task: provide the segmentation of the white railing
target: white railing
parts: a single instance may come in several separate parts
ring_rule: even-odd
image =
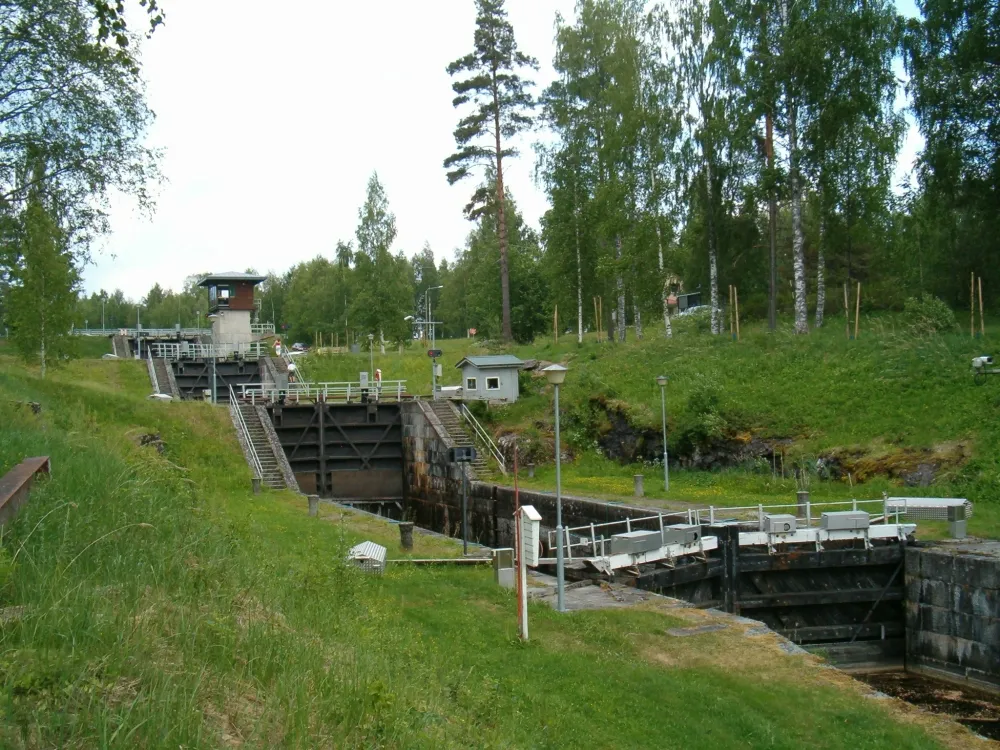
[[[382,381],[381,387],[377,388],[370,385],[363,387],[360,382],[302,383],[290,383],[286,389],[270,388],[266,389],[246,384],[241,385],[241,398],[253,404],[273,402],[283,399],[287,402],[295,402],[303,400],[314,401],[341,401],[350,402],[361,399],[364,394],[379,401],[402,401],[407,395],[405,379],[404,380]]]
[[[823,512],[850,510],[867,510],[871,521],[901,525],[899,512],[886,514],[886,500],[854,500],[846,501],[758,506],[697,508],[608,522],[564,528],[564,547],[569,560],[573,557],[573,547],[582,548],[595,557],[606,557],[606,545],[615,534],[641,530],[663,532],[666,520],[685,515],[687,524],[704,525],[737,521],[743,526],[754,526],[763,533],[765,527],[765,516],[783,513],[797,515],[802,512],[797,519],[797,527],[804,529],[818,527]],[[555,531],[549,530],[548,535],[549,548],[555,549]]]
[[[309,381],[304,371],[301,366],[301,361],[295,361],[303,359],[300,355],[295,357],[290,356],[289,351],[286,347],[282,347],[281,356],[287,367],[294,365],[294,369],[292,372],[295,374],[297,382],[308,385]]]
[[[231,409],[236,416],[238,423],[247,444],[253,470],[257,479],[263,479],[263,468],[253,443],[251,435],[240,408],[240,405],[236,398],[232,385],[228,385],[230,396],[229,404]]]
[[[219,345],[214,344],[168,343],[151,342],[147,346],[153,351],[153,356],[174,361],[181,359],[201,359],[232,358],[255,359],[266,354],[268,347],[260,342],[253,342],[236,345],[225,344]]]
[[[273,335],[275,332],[275,326],[273,322],[270,323],[266,322],[263,323],[260,322],[256,323],[251,323],[251,334],[260,336],[269,335]]]
[[[504,457],[496,445],[487,432],[463,402],[460,406],[461,415],[472,428],[478,441],[483,445],[497,462],[502,474],[507,475]]]
[[[606,546],[613,535],[638,530],[658,530],[662,533],[665,527],[664,512],[654,515],[575,527],[564,528],[564,547],[568,559],[573,560],[573,547],[587,548],[593,557],[605,557],[607,552]],[[549,530],[548,535],[548,544],[550,549],[556,549],[555,530]],[[689,523],[693,523],[690,509],[688,513]],[[667,517],[676,517],[677,513],[667,513]]]
[[[822,512],[830,512],[848,510],[866,510],[872,519],[887,520],[892,513],[888,513],[885,499],[871,500],[861,500],[853,499],[846,501],[831,501],[816,503],[810,502],[773,505],[764,505],[733,507],[715,507],[688,509],[688,513],[692,523],[712,525],[724,521],[736,521],[742,524],[756,525],[760,531],[764,531],[766,515],[789,514],[799,516],[799,525],[807,528],[820,524]],[[897,516],[896,523],[900,523]]]
[[[173,337],[180,335],[183,339],[212,334],[212,329],[194,328],[144,328],[140,329],[132,328],[108,328],[101,329],[86,328],[88,329],[75,328],[70,332],[74,335],[85,336],[107,336],[122,335],[133,338],[140,334],[145,338]]]

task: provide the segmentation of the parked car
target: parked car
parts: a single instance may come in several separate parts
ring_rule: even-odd
[[[305,343],[297,342],[293,343],[291,349],[297,352],[306,352],[310,349]]]

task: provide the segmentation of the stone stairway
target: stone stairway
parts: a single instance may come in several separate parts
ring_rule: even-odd
[[[179,396],[172,391],[169,375],[167,371],[169,366],[164,358],[153,358],[153,366],[156,376],[159,393],[168,395],[174,398]]]
[[[486,477],[489,473],[489,468],[486,459],[480,446],[476,445],[471,433],[457,409],[451,402],[444,400],[437,400],[428,402],[456,447],[468,446],[475,446],[477,453],[477,458],[470,464],[478,477]]]
[[[131,356],[128,340],[125,336],[115,335],[112,340],[113,353],[120,358],[126,358]]]
[[[248,438],[254,447],[262,468],[262,482],[265,486],[276,489],[284,489],[286,485],[277,461],[255,407],[251,404],[239,403],[238,407],[248,430]]]

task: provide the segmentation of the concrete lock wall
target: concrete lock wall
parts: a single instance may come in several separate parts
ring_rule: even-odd
[[[402,405],[403,447],[406,474],[404,484],[406,516],[420,526],[455,536],[461,535],[462,466],[448,462],[448,449],[454,446],[447,432],[428,405],[418,401]],[[473,471],[469,470],[467,487],[470,540],[492,546],[511,546],[513,542],[513,519],[515,500],[513,488],[475,480]],[[563,496],[563,526],[577,526],[649,516],[653,510],[571,496]],[[556,527],[556,499],[554,494],[525,490],[520,490],[520,504],[534,506],[542,516],[543,533]],[[686,516],[664,514],[664,524],[685,521]],[[658,520],[644,525],[658,529]]]
[[[906,667],[1000,691],[1000,543],[994,549],[987,543],[923,548],[909,548],[906,553]]]

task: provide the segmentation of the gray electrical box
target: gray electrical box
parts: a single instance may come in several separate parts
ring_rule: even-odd
[[[501,548],[493,550],[493,559],[495,582],[502,587],[507,588],[513,588],[515,581],[514,556],[514,550],[509,548]]]
[[[764,530],[770,534],[778,534],[791,533],[796,530],[796,524],[797,520],[795,516],[790,514],[767,514],[764,520]]]
[[[664,543],[684,544],[688,545],[698,543],[701,537],[701,526],[694,524],[676,524],[665,527],[664,533],[665,537],[669,536],[671,540]]]
[[[952,539],[964,539],[967,535],[966,508],[964,504],[957,506],[949,506],[947,510],[949,534]]]
[[[639,554],[659,549],[661,545],[661,537],[659,531],[645,531],[637,530],[611,536],[610,554]]]
[[[870,524],[870,517],[868,513],[864,511],[843,511],[839,512],[824,512],[821,516],[821,528],[828,531],[841,530],[860,530],[869,528]]]

